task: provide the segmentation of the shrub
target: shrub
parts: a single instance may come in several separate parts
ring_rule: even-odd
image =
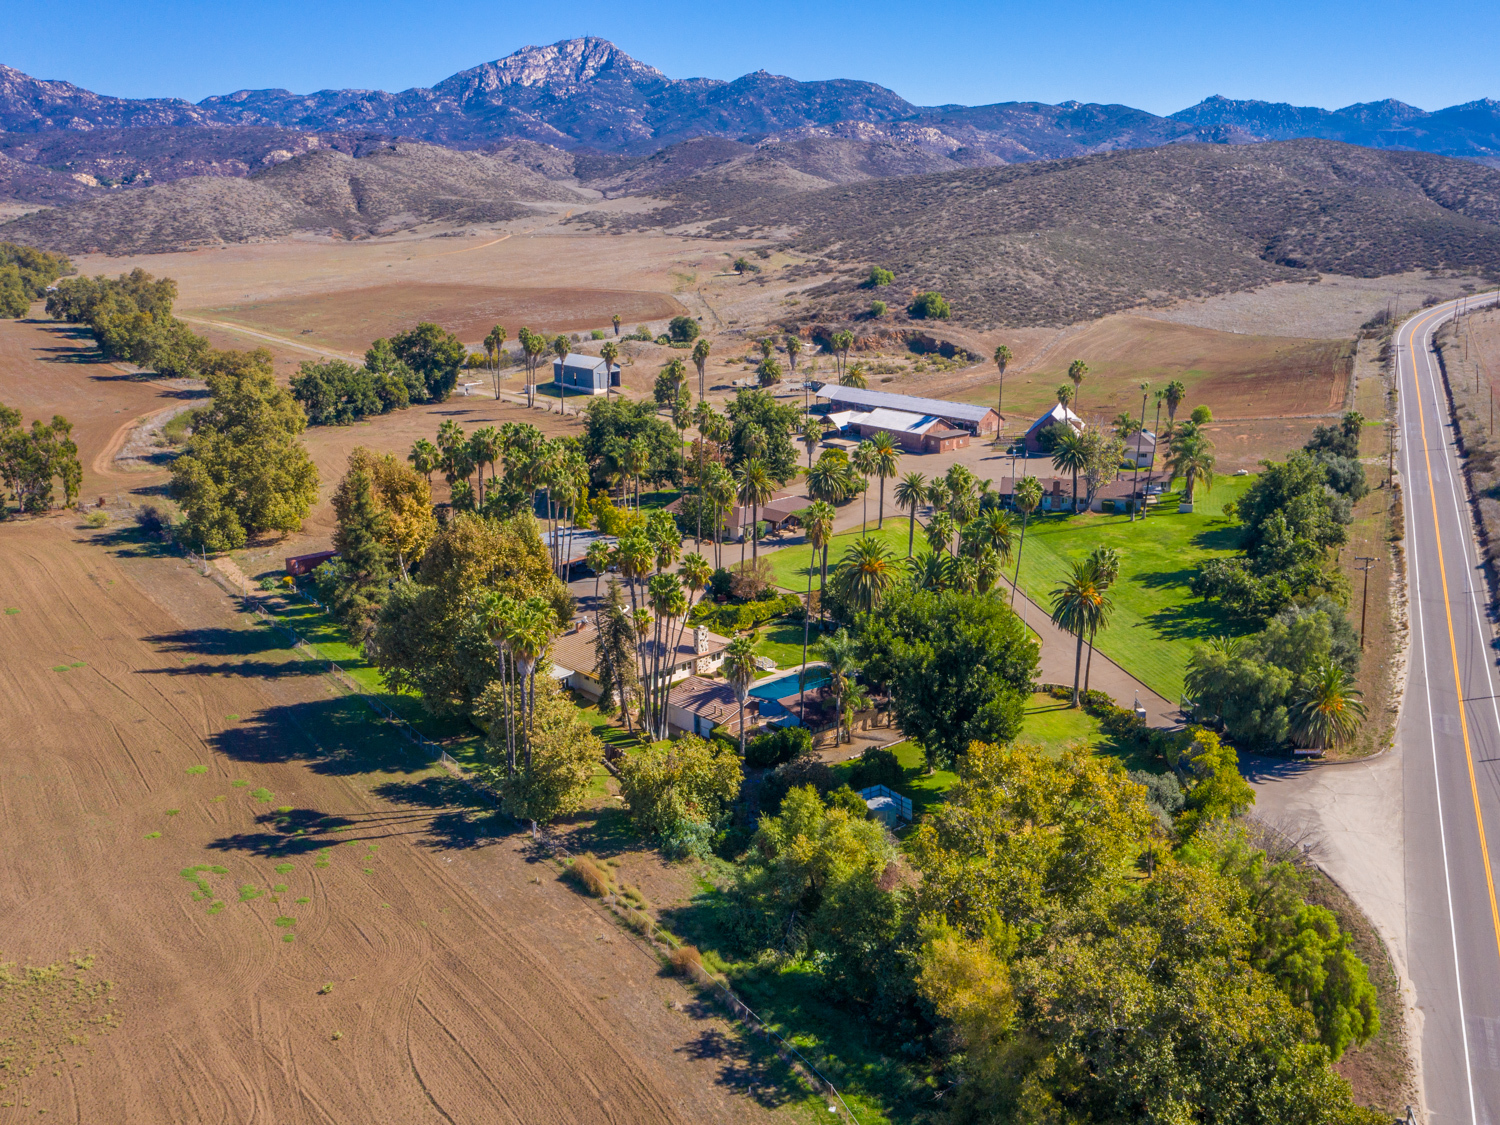
[[[1211,409],[1206,405],[1199,405],[1192,410],[1191,417],[1191,421],[1196,424],[1203,424],[1212,422],[1213,416]]]
[[[873,317],[878,319],[884,316],[888,308],[886,302],[878,300],[874,300],[871,305],[871,313]]]
[[[759,735],[749,741],[746,748],[745,763],[752,768],[772,768],[795,758],[812,752],[812,736],[805,728],[798,726],[788,726]]]
[[[101,528],[107,525],[109,519],[108,514],[101,510],[96,510],[85,516],[84,521],[85,526],[91,528]]]
[[[699,336],[701,330],[699,324],[692,316],[680,315],[671,319],[668,326],[668,334],[673,342],[691,342]]]
[[[951,315],[951,304],[937,291],[929,291],[917,295],[908,307],[908,314],[919,319],[948,319]]]
[[[165,541],[171,538],[171,518],[161,509],[153,505],[144,505],[135,515],[136,524],[151,538]]]
[[[606,338],[605,332],[601,329],[597,329],[591,330],[590,337],[593,340],[602,340]]]
[[[894,787],[904,779],[904,771],[894,751],[884,748],[867,748],[857,760],[849,776],[849,785],[855,789],[863,789],[878,785]]]
[[[892,271],[878,266],[872,266],[865,282],[866,287],[874,288],[887,286],[893,283],[894,275]]]
[[[702,960],[700,951],[693,945],[682,945],[673,949],[668,956],[673,968],[681,975],[689,979],[695,979],[698,971],[702,971]]]
[[[774,816],[780,809],[782,801],[794,787],[812,785],[822,796],[835,789],[835,779],[830,767],[817,758],[810,756],[799,756],[777,767],[761,782],[760,797],[762,813]]]
[[[734,596],[747,602],[758,598],[771,587],[773,573],[769,559],[753,559],[734,565],[731,569],[731,591]]]
[[[569,869],[569,873],[591,895],[602,898],[612,892],[612,880],[608,870],[588,856],[575,858]]]
[[[712,598],[727,597],[732,596],[732,576],[727,569],[720,567],[714,571],[710,577],[707,589],[708,596]]]

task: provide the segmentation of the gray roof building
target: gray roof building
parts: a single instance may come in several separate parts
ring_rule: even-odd
[[[850,407],[867,411],[885,409],[922,416],[934,416],[949,424],[972,432],[983,433],[992,432],[998,428],[999,416],[994,409],[985,406],[828,384],[824,384],[816,392],[817,396],[842,407]]]

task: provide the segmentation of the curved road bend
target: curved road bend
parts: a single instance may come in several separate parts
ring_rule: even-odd
[[[1480,570],[1447,397],[1431,342],[1434,331],[1458,311],[1457,301],[1415,313],[1398,331],[1399,407],[1410,610],[1410,673],[1399,730],[1403,774],[1407,945],[1412,979],[1422,1017],[1420,1046],[1426,1104],[1433,1124],[1500,1125],[1500,916],[1495,885],[1500,858],[1500,708],[1484,577]],[[1493,294],[1465,300],[1465,309],[1494,301]]]

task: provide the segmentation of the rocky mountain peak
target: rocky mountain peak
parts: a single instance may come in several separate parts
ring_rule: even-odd
[[[656,85],[670,82],[662,72],[631,57],[608,40],[590,36],[560,41],[549,46],[526,46],[501,59],[456,74],[434,88],[440,91],[451,85],[487,91],[510,87],[539,88],[553,94],[571,94],[602,79]]]

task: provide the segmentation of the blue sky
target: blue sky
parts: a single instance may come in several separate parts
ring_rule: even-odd
[[[408,0],[243,0],[231,4],[157,0],[101,4],[81,0],[62,8],[40,3],[9,5],[0,39],[0,61],[38,77],[65,79],[98,92],[123,96],[180,96],[193,100],[242,88],[285,87],[301,93],[328,87],[404,88],[427,84],[525,46],[585,34],[601,35],[673,77],[731,78],[761,68],[803,79],[847,77],[878,81],[916,104],[979,104],[1011,100],[1119,102],[1166,114],[1215,94],[1329,107],[1391,96],[1429,110],[1500,93],[1493,60],[1500,51],[1500,18],[1495,5],[1467,5],[1461,13],[1395,0],[1228,3],[1151,0],[1130,4],[1066,0],[1044,3],[891,0],[712,3],[662,0],[536,4],[498,0],[413,3]]]

